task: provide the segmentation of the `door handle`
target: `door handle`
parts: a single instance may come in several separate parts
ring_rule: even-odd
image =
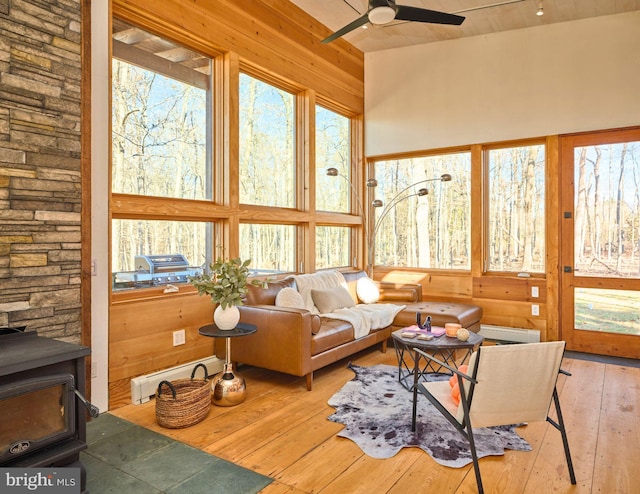
[[[564,266],[563,269],[564,272],[567,273],[571,273],[573,270],[571,266]]]

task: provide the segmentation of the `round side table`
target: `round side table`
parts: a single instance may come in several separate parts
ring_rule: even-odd
[[[406,389],[413,392],[412,431],[415,431],[416,423],[418,383],[420,378],[426,378],[429,373],[439,374],[443,366],[435,366],[429,361],[423,358],[425,362],[421,368],[420,363],[421,355],[412,349],[416,348],[433,355],[439,355],[444,363],[454,368],[458,368],[455,355],[458,350],[465,351],[460,363],[464,363],[479,346],[483,343],[484,337],[475,333],[470,332],[468,341],[463,341],[443,335],[427,341],[407,338],[402,337],[403,328],[392,333],[394,343],[398,360],[398,380]]]
[[[234,329],[228,330],[221,330],[214,324],[209,325],[199,328],[199,334],[209,337],[226,339],[226,349],[224,369],[212,379],[211,383],[213,394],[212,399],[212,403],[219,406],[234,406],[243,402],[246,397],[246,386],[244,378],[233,371],[233,367],[231,361],[231,339],[252,334],[257,331],[257,327],[251,324],[239,323]]]
[[[436,374],[443,370],[440,366],[435,366],[421,357],[413,348],[417,348],[438,357],[445,363],[457,369],[456,355],[459,350],[464,352],[459,364],[463,364],[482,343],[484,338],[480,335],[470,332],[468,341],[463,341],[444,335],[428,341],[402,337],[403,328],[393,332],[392,337],[396,351],[398,363],[398,381],[409,391],[414,390],[419,379],[426,378],[427,374],[432,373]]]

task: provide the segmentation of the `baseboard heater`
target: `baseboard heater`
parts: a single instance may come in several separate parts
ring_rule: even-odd
[[[501,341],[524,343],[540,342],[540,331],[538,330],[513,328],[481,324],[480,335],[487,339]]]
[[[150,397],[154,395],[160,382],[164,380],[171,381],[176,379],[189,378],[196,364],[203,363],[207,368],[209,376],[213,376],[223,370],[224,361],[215,357],[211,357],[188,363],[146,375],[136,377],[131,380],[131,395],[133,404],[138,405],[149,401]],[[196,375],[202,378],[203,371],[201,368]]]

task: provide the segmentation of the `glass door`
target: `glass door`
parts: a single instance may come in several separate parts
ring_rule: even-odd
[[[561,337],[566,340],[568,349],[590,353],[636,358],[640,358],[640,129],[633,129],[566,136],[560,140],[561,180],[561,247],[560,262],[562,321]]]

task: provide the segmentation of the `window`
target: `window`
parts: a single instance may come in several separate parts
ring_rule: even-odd
[[[293,95],[259,80],[246,74],[240,74],[240,183],[240,202],[246,204],[292,208],[296,207],[295,174],[296,165],[295,158],[295,99]]]
[[[253,275],[258,275],[296,272],[296,259],[295,255],[296,237],[296,227],[292,225],[264,224],[240,224],[240,256],[243,260],[251,259],[250,267]]]
[[[353,208],[350,202],[354,192],[357,202],[361,195],[356,193],[355,186],[351,179],[351,158],[350,119],[321,106],[316,106],[316,210],[343,213],[355,212],[364,219],[363,203],[359,202]],[[316,226],[316,269],[334,268],[351,266],[354,255],[351,249],[352,228],[345,226]],[[332,175],[326,174],[331,169]]]
[[[613,143],[576,147],[574,152],[575,170],[575,231],[574,235],[575,257],[575,271],[577,275],[597,277],[640,277],[638,247],[640,243],[640,141],[626,141],[619,143]]]
[[[210,59],[139,29],[114,19],[112,75],[112,191],[118,193],[189,199],[211,199],[210,129],[207,117],[207,102],[210,98],[211,64]],[[177,51],[189,64],[169,63],[166,58]],[[152,44],[136,45],[135,40],[143,37]],[[148,51],[143,46],[153,46],[154,50]]]
[[[199,268],[204,268],[211,256],[212,223],[132,219],[132,220],[112,220],[112,259],[113,289],[145,288],[172,283],[188,282],[187,276],[196,274]]]
[[[524,146],[486,150],[489,183],[488,194],[488,270],[508,272],[545,272],[545,149],[544,145]]]
[[[213,240],[213,224],[206,221],[182,221],[172,216],[174,200],[211,200],[213,187],[211,124],[211,59],[114,17],[113,22],[112,97],[112,193],[166,199],[166,203],[158,204],[153,212],[154,219],[144,219],[145,213],[136,208],[120,210],[111,227],[112,240],[111,257],[114,289],[142,288],[188,281],[186,277],[211,259]],[[160,213],[165,220],[156,220]]]
[[[321,267],[343,267],[352,265],[357,252],[365,252],[359,236],[363,229],[354,215],[363,216],[360,200],[357,207],[349,183],[353,169],[352,150],[362,148],[351,143],[354,119],[329,109],[347,108],[290,80],[279,79],[275,72],[263,73],[246,60],[229,68],[232,80],[238,77],[238,86],[225,89],[213,87],[220,78],[213,77],[217,48],[206,44],[196,44],[205,55],[171,40],[172,32],[162,25],[149,31],[113,17],[112,44],[112,184],[110,205],[114,288],[139,288],[137,259],[178,257],[197,270],[219,254],[251,260],[250,267],[255,275],[311,271]],[[297,104],[313,100],[324,102],[313,111],[300,111]],[[216,126],[237,114],[238,127]],[[308,257],[315,248],[302,240],[311,240],[322,257],[317,260]],[[335,167],[343,178],[325,176],[328,167]],[[220,178],[238,180],[237,185],[216,183]],[[237,152],[226,153],[227,144],[237,142]],[[309,155],[310,143],[317,141],[316,156]],[[308,201],[307,185],[319,193]],[[320,170],[309,177],[315,159]],[[311,140],[305,129],[318,129]],[[322,223],[317,232],[310,228]]]
[[[351,213],[349,201],[351,194],[350,186],[351,174],[349,119],[334,112],[316,105],[316,210]],[[328,168],[336,168],[341,178],[336,178],[326,174]],[[358,205],[358,214],[362,214],[362,205]]]
[[[333,226],[316,226],[316,269],[336,268],[350,266],[350,242],[351,228],[347,227]]]
[[[377,265],[470,270],[470,152],[456,153],[374,162],[374,171],[377,181],[376,198],[383,201],[383,205],[375,209],[375,220],[371,236],[374,260]],[[451,175],[451,181],[441,181],[441,175]]]

